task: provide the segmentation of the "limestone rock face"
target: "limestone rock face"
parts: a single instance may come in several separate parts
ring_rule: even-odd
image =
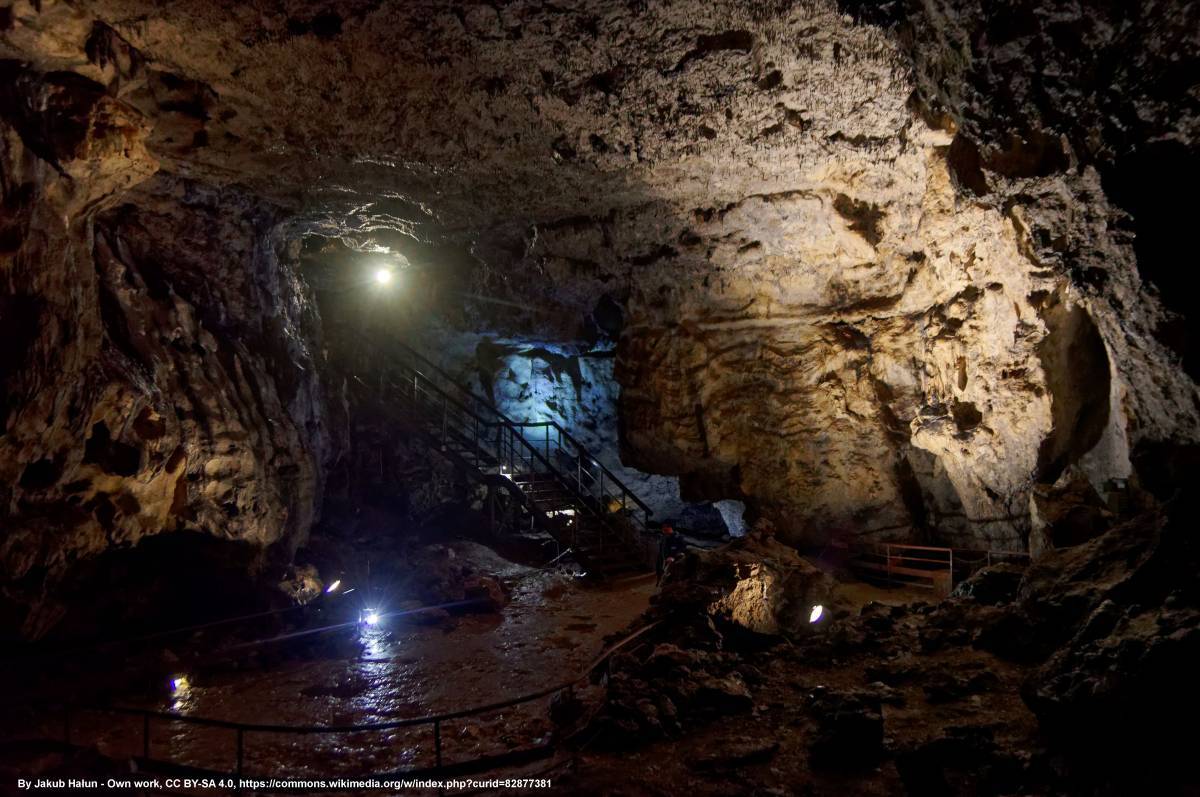
[[[698,610],[710,617],[758,634],[769,635],[802,633],[808,630],[812,607],[828,602],[833,586],[833,578],[799,555],[793,548],[754,533],[718,549],[690,551],[668,569],[664,577],[660,608],[685,612]]]
[[[195,531],[257,546],[291,548],[302,541],[319,507],[324,461],[333,449],[311,347],[320,337],[306,289],[279,262],[287,244],[269,234],[277,220],[235,190],[217,190],[169,176],[151,177],[158,165],[144,147],[149,125],[140,112],[105,92],[102,86],[72,73],[36,74],[6,63],[0,172],[4,174],[5,233],[0,262],[6,288],[0,308],[5,350],[0,375],[4,399],[0,440],[0,565],[7,602],[35,608],[21,620],[26,633],[37,635],[54,622],[60,611],[49,596],[74,563],[166,532]]]
[[[1196,171],[1195,8],[1176,1],[1153,10],[1029,1],[999,11],[975,0],[882,3],[510,2],[498,6],[434,3],[156,3],[145,0],[15,2],[0,12],[4,178],[0,237],[6,338],[20,342],[1,355],[6,397],[4,487],[12,529],[3,553],[11,573],[180,523],[266,545],[298,538],[310,520],[331,438],[316,391],[317,336],[305,292],[282,263],[295,253],[284,242],[311,233],[341,238],[350,251],[405,255],[416,308],[460,327],[545,341],[614,338],[623,460],[642,471],[681,476],[683,500],[743,499],[750,518],[767,515],[790,543],[855,536],[920,538],[974,548],[1026,546],[1033,488],[1078,467],[1101,494],[1144,453],[1200,443],[1191,329],[1173,299],[1188,219],[1156,182]],[[33,521],[69,507],[75,520]]]
[[[1025,628],[1061,629],[1059,638],[1038,640],[1054,651],[1026,680],[1021,693],[1049,737],[1069,750],[1094,757],[1096,749],[1151,762],[1169,760],[1188,746],[1194,734],[1174,729],[1157,731],[1149,718],[1167,704],[1183,713],[1200,706],[1200,694],[1190,665],[1200,653],[1200,613],[1197,609],[1196,569],[1200,552],[1192,532],[1196,501],[1188,495],[1173,504],[1174,517],[1144,515],[1078,547],[1053,552],[1032,566],[1021,586],[1018,603]]]

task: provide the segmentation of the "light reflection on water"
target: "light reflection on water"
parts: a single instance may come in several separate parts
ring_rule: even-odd
[[[192,683],[186,691],[164,697],[155,709],[242,722],[288,725],[360,724],[423,716],[498,701],[540,689],[578,671],[602,646],[602,638],[627,626],[646,606],[652,583],[611,591],[585,590],[572,585],[560,595],[551,591],[556,575],[514,567],[516,577],[511,602],[500,616],[463,616],[453,631],[387,618],[376,627],[359,626],[332,633],[356,634],[362,647],[351,655],[287,660],[266,670],[230,672]],[[303,735],[253,732],[246,734],[246,773],[304,777],[381,773],[434,764],[433,727],[426,725],[371,732]],[[505,752],[542,741],[551,731],[544,699],[494,713],[446,722],[442,727],[444,756],[449,761]],[[152,757],[231,772],[235,759],[234,731],[154,720]],[[96,721],[91,732],[103,751],[122,756],[140,752],[140,719]]]

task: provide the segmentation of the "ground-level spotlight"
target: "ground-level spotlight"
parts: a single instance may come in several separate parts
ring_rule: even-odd
[[[172,677],[169,682],[172,692],[176,694],[181,694],[187,692],[190,687],[190,684],[186,675],[178,675]]]
[[[813,606],[810,612],[809,621],[810,623],[817,623],[822,618],[824,611],[823,606],[819,604]]]
[[[377,610],[369,609],[364,612],[362,618],[362,622],[368,626],[376,626],[380,620],[380,616]]]
[[[379,268],[374,273],[374,281],[381,286],[386,286],[392,282],[394,275],[390,269],[386,268]]]
[[[330,584],[326,587],[325,592],[328,594],[335,592],[339,588],[341,583],[339,578],[339,580],[335,580]]]

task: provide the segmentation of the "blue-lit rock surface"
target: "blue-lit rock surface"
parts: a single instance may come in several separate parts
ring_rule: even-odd
[[[721,515],[706,502],[697,506],[681,498],[677,478],[646,473],[621,463],[618,412],[620,386],[613,377],[615,346],[611,343],[551,343],[484,334],[457,332],[445,328],[426,331],[414,342],[422,352],[464,384],[490,400],[512,420],[533,422],[552,421],[563,427],[651,508],[657,521],[671,522],[703,536],[721,536],[727,529]],[[535,443],[544,431],[532,428],[526,437]]]

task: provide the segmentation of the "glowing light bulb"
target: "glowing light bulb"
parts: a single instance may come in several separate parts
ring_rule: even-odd
[[[823,615],[823,606],[819,604],[812,607],[809,620],[810,623],[815,623],[819,621]]]
[[[176,693],[184,692],[188,690],[189,686],[189,681],[185,675],[180,675],[172,678],[170,681],[171,690]]]
[[[380,617],[376,610],[368,610],[364,618],[364,622],[369,626],[374,626],[378,624]]]
[[[335,592],[339,588],[341,583],[340,580],[336,580],[327,587],[325,591],[327,594]]]
[[[393,280],[393,274],[391,270],[386,268],[380,268],[375,271],[374,276],[375,282],[379,285],[387,285]]]

